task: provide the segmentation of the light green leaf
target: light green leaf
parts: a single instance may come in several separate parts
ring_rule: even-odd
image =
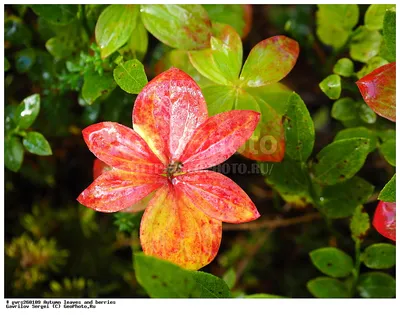
[[[58,5],[48,5],[31,5],[31,7],[35,13],[49,22],[53,24],[60,25],[66,25],[70,23],[77,17],[78,9],[79,5],[68,5],[64,4]]]
[[[389,56],[394,60],[396,59],[396,9],[395,7],[388,10],[387,10],[384,17],[383,28],[383,34],[384,42],[388,52]]]
[[[354,120],[358,118],[357,107],[357,105],[355,101],[349,97],[344,97],[334,102],[331,112],[331,116],[336,119],[342,121],[349,121]]]
[[[6,168],[14,172],[18,172],[22,164],[24,156],[24,150],[20,140],[18,137],[13,136],[11,137],[7,137],[5,138],[4,149],[4,161]]]
[[[387,202],[396,202],[396,173],[391,179],[384,187],[380,193],[378,197],[378,201],[379,200]]]
[[[383,22],[384,16],[387,10],[395,6],[393,5],[395,4],[373,4],[368,7],[368,8],[365,14],[364,19],[364,23],[367,28],[371,30],[381,30],[383,27]]]
[[[107,7],[101,14],[96,24],[95,33],[96,41],[101,50],[101,57],[104,59],[116,51],[127,42],[136,26],[139,10],[139,5],[124,5],[114,4]]]
[[[373,244],[367,247],[362,255],[362,260],[365,265],[369,268],[374,269],[385,269],[390,268],[394,266],[396,262],[396,248],[393,244],[380,243],[376,243],[378,244]]]
[[[15,116],[15,121],[18,126],[22,129],[28,128],[32,125],[40,111],[40,94],[33,94],[22,101],[20,105],[16,108],[14,118]]]
[[[132,53],[137,59],[141,61],[143,60],[148,48],[148,33],[143,24],[140,17],[139,16],[136,26],[128,40],[127,46],[128,46]]]
[[[318,277],[311,280],[307,284],[308,289],[314,297],[321,298],[347,298],[352,296],[344,283],[336,279],[327,277]]]
[[[245,88],[245,90],[255,97],[262,99],[266,103],[273,107],[279,115],[284,115],[287,111],[289,105],[288,98],[293,94],[291,90],[282,83],[276,83],[272,84],[254,88]]]
[[[336,248],[332,247],[326,247],[317,249],[309,253],[311,260],[315,267],[323,273],[329,276],[334,277],[344,277],[348,276],[351,272],[353,267],[353,260],[349,255],[342,251]]]
[[[234,269],[232,268],[231,268],[227,270],[223,276],[223,279],[224,281],[227,285],[229,289],[232,289],[234,286],[236,282],[236,273]]]
[[[357,72],[357,76],[359,79],[365,76],[373,71],[378,68],[384,65],[389,63],[388,61],[384,59],[380,56],[375,56],[368,61],[361,70]]]
[[[315,139],[315,134],[314,125],[308,110],[301,97],[297,94],[293,92],[288,101],[289,105],[284,121],[286,144],[286,154],[292,159],[296,161],[305,162],[309,157],[311,155]]]
[[[15,55],[15,67],[17,71],[17,72],[22,73],[29,71],[34,64],[36,59],[36,54],[34,49],[32,48],[27,48],[17,52]]]
[[[369,145],[369,152],[371,152],[375,150],[377,145],[377,137],[376,132],[365,127],[353,127],[355,128],[350,128],[344,129],[338,132],[335,137],[334,140],[335,141],[354,138],[366,138],[370,140]]]
[[[396,283],[395,279],[391,276],[387,274],[380,272],[370,272],[360,275],[359,281],[357,285],[357,289],[361,297],[368,298],[391,298],[395,296],[396,290]]]
[[[101,96],[107,94],[113,90],[117,86],[112,75],[110,72],[106,72],[101,75],[94,71],[90,71],[85,74],[84,79],[82,90],[82,96],[89,105],[94,103],[95,100]]]
[[[24,138],[23,140],[23,144],[26,149],[30,152],[37,155],[44,156],[52,155],[52,151],[50,146],[48,142],[43,135],[38,132],[28,132]]]
[[[342,183],[334,185],[322,187],[318,202],[318,208],[328,217],[334,219],[347,217],[352,215],[357,207],[367,202],[367,201],[374,191],[374,186],[369,183],[360,177],[354,176],[354,177]]]
[[[350,223],[350,229],[352,234],[352,238],[356,241],[365,237],[366,234],[370,227],[370,221],[368,213],[364,212],[362,206],[360,206],[356,208],[356,209]]]
[[[211,24],[206,11],[201,5],[192,4],[176,5],[168,5],[150,4],[148,5],[141,5],[141,14],[142,20],[147,30],[159,40],[165,44],[175,48],[184,50],[203,49],[209,47],[209,42],[211,34]]]
[[[235,101],[236,95],[235,97],[236,91],[231,86],[217,85],[211,85],[202,89],[202,92],[205,98],[207,104],[209,116],[212,116],[227,111],[232,110]]]
[[[369,139],[363,138],[352,138],[350,139],[339,140],[330,144],[324,148],[317,154],[315,163],[313,164],[312,169],[314,174],[314,178],[319,184],[332,185],[342,182],[354,176],[362,167],[368,154],[370,146]]]
[[[339,98],[341,94],[341,81],[340,76],[336,74],[332,74],[327,77],[322,81],[321,81],[319,85],[320,89],[325,93],[323,94],[327,95],[330,99],[334,100]]]
[[[358,5],[354,4],[334,4],[332,5],[324,4],[322,5],[318,5],[318,10],[316,15],[317,23],[317,36],[324,44],[335,47],[333,49],[339,49],[346,43],[353,27],[357,24],[359,17],[359,12]]]
[[[377,119],[376,113],[364,102],[359,102],[357,103],[358,107],[358,113],[361,120],[368,124],[372,124],[376,122],[376,117]]]
[[[251,298],[249,299],[258,298],[284,298],[286,297],[275,295],[263,293],[255,293],[257,294],[246,295],[242,298]]]
[[[396,166],[396,141],[397,140],[393,139],[391,140],[390,140],[383,142],[379,149],[381,153],[384,157],[387,162],[393,166]]]
[[[350,55],[353,60],[359,61],[364,63],[368,61],[379,53],[380,46],[382,41],[382,37],[379,31],[373,30],[375,31],[368,30],[365,26],[361,26],[355,31],[355,35],[352,38],[350,44]]]
[[[142,89],[147,83],[147,79],[143,64],[137,59],[133,59],[119,64],[113,71],[113,75],[116,82],[122,89],[128,93],[133,94],[139,94]]]
[[[354,72],[354,65],[350,58],[340,58],[336,63],[333,69],[333,72],[338,75],[345,77],[350,77]]]

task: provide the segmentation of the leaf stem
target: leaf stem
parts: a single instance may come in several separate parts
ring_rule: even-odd
[[[361,242],[358,238],[356,241],[355,239],[355,265],[353,271],[353,276],[354,276],[352,288],[352,296],[354,296],[356,289],[356,288],[358,281],[360,271],[361,259]]]

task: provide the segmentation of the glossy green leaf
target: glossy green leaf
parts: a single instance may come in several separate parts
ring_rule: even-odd
[[[307,287],[313,296],[319,298],[347,298],[352,296],[344,283],[336,279],[327,277],[317,277],[307,282]]]
[[[230,86],[218,85],[211,85],[202,89],[202,92],[205,98],[207,104],[209,116],[212,116],[222,112],[232,110],[234,105],[236,90]]]
[[[318,202],[318,208],[328,217],[334,219],[347,217],[352,215],[357,207],[367,202],[374,190],[374,186],[369,183],[360,177],[355,176],[345,182],[334,185],[322,187]]]
[[[369,145],[369,152],[371,152],[375,150],[377,145],[377,137],[376,132],[365,127],[353,127],[355,128],[350,128],[344,129],[338,132],[335,137],[334,140],[335,141],[353,138],[366,138],[370,140]]]
[[[369,139],[363,138],[350,138],[352,139],[347,139],[335,141],[324,148],[317,154],[315,163],[313,164],[312,169],[314,174],[314,178],[319,184],[332,185],[342,182],[354,176],[362,167],[368,154],[370,146]]]
[[[396,173],[391,179],[384,187],[380,193],[378,197],[378,201],[379,200],[387,202],[396,202]]]
[[[332,74],[327,77],[322,81],[320,82],[319,86],[322,91],[323,91],[325,95],[327,95],[330,99],[335,100],[339,98],[341,94],[341,81],[340,76],[336,74]]]
[[[116,51],[127,42],[136,26],[139,10],[139,5],[124,5],[114,4],[107,7],[101,14],[96,24],[95,33],[96,41],[101,50],[101,57],[104,59]]]
[[[361,120],[368,124],[374,124],[376,121],[377,117],[375,113],[366,103],[362,102],[359,102],[357,103],[358,107],[358,113]]]
[[[15,116],[15,121],[18,126],[22,129],[28,128],[32,125],[40,111],[40,94],[33,94],[22,101],[20,105],[16,108],[14,118]]]
[[[226,85],[230,82],[234,82],[237,81],[240,71],[242,63],[242,43],[240,38],[233,28],[228,25],[217,24],[213,24],[213,36],[211,36],[210,42],[211,48],[189,52],[189,57],[192,64],[202,75],[216,83]]]
[[[28,48],[18,51],[15,55],[15,66],[16,70],[20,73],[25,73],[25,72],[29,71],[35,62],[36,58],[36,54],[34,49],[32,48]]]
[[[336,119],[342,121],[350,121],[358,118],[357,108],[357,104],[356,103],[352,98],[348,97],[343,97],[345,98],[341,98],[334,103],[331,111],[331,116]]]
[[[390,268],[394,266],[396,262],[396,248],[393,244],[380,243],[376,243],[378,244],[373,244],[367,247],[362,255],[362,260],[365,265],[369,268],[374,269],[385,269]]]
[[[114,78],[116,82],[122,89],[128,93],[133,94],[139,94],[142,89],[147,83],[147,79],[143,64],[137,59],[133,59],[128,61],[121,63],[114,69],[113,74]]]
[[[64,4],[58,5],[53,5],[55,4],[49,5],[45,4],[43,5],[31,5],[31,7],[36,14],[45,19],[49,22],[53,24],[60,25],[66,25],[72,22],[77,16],[79,5],[68,5]]]
[[[11,137],[7,137],[5,138],[4,147],[4,161],[6,168],[14,172],[17,172],[20,168],[22,164],[24,155],[24,149],[20,140],[18,137],[13,136]]]
[[[348,276],[351,272],[353,267],[353,261],[351,257],[343,251],[333,247],[326,247],[317,249],[309,253],[311,260],[315,267],[323,273],[329,276],[334,277],[344,277]]]
[[[365,76],[370,73],[374,70],[380,67],[389,63],[389,62],[380,56],[375,56],[368,61],[361,70],[357,72],[357,76],[359,79]]]
[[[266,103],[275,109],[278,114],[282,115],[286,114],[289,104],[288,99],[293,94],[291,90],[282,83],[276,83],[268,85],[254,88],[246,88],[246,91],[255,97],[262,99]]]
[[[32,39],[32,33],[30,29],[25,25],[21,19],[15,16],[10,16],[5,19],[4,24],[4,40],[12,43],[18,45],[29,45]]]
[[[148,33],[143,24],[140,18],[138,18],[136,26],[128,40],[128,41],[127,45],[133,54],[138,60],[142,61],[147,51],[148,47]]]
[[[15,115],[16,107],[17,106],[9,105],[5,107],[4,112],[4,122],[5,132],[6,134],[10,131],[15,129],[16,128]]]
[[[52,151],[50,146],[48,142],[44,136],[38,132],[28,132],[25,137],[24,135],[23,143],[24,147],[30,152],[37,155],[45,156],[52,155]]]
[[[84,83],[82,89],[82,96],[89,105],[94,103],[95,100],[101,96],[107,94],[113,90],[116,86],[112,73],[106,72],[101,75],[94,71],[90,71],[85,74],[84,79]]]
[[[297,42],[285,36],[280,35],[271,37],[260,42],[255,46],[252,49],[243,67],[240,77],[241,84],[251,87],[257,87],[278,82],[285,77],[293,68],[297,60],[299,53],[299,46]]]
[[[336,63],[333,69],[333,72],[338,75],[345,77],[350,77],[354,72],[354,65],[350,58],[340,58]]]
[[[352,236],[352,238],[356,241],[365,237],[366,234],[370,227],[370,219],[368,213],[364,212],[362,206],[358,206],[360,207],[357,207],[354,213],[350,223],[350,228]]]
[[[385,11],[395,6],[392,4],[373,4],[368,7],[368,8],[365,14],[364,19],[364,23],[367,28],[371,30],[381,30],[383,27],[383,20],[386,12]]]
[[[382,35],[378,31],[374,30],[372,31],[361,25],[355,32],[355,34],[352,38],[350,44],[350,55],[352,59],[358,61],[362,62],[366,62],[379,53],[379,51],[382,39]]]
[[[360,275],[359,281],[357,285],[357,289],[361,297],[368,298],[391,298],[395,296],[396,290],[396,283],[395,279],[391,276],[385,273],[379,272],[370,272]]]
[[[202,49],[209,47],[209,42],[211,34],[211,24],[206,11],[201,5],[192,4],[176,5],[170,5],[149,4],[147,5],[141,5],[141,14],[142,20],[147,30],[154,36],[163,43],[172,47],[185,50]]]
[[[284,121],[286,144],[286,154],[296,161],[305,162],[311,154],[314,145],[315,135],[314,125],[308,110],[301,97],[297,94],[293,93],[288,100],[289,104],[287,112]]]
[[[393,166],[396,166],[396,142],[393,138],[392,140],[385,141],[380,147],[379,149],[381,153],[384,157],[387,162]]]
[[[186,298],[190,297],[205,298],[213,297],[218,298],[230,297],[229,289],[223,280],[212,275],[201,272],[185,270],[176,265],[169,262],[139,253],[134,255],[134,267],[137,280],[144,288],[151,298]]]
[[[387,10],[384,17],[383,26],[383,36],[385,44],[387,48],[388,53],[394,61],[396,58],[396,11],[395,7],[388,10]]]
[[[347,41],[353,27],[357,24],[359,17],[359,12],[358,5],[354,4],[325,4],[321,5],[318,5],[318,10],[316,15],[317,23],[317,35],[321,42],[327,45],[332,46],[336,49],[342,48]]]

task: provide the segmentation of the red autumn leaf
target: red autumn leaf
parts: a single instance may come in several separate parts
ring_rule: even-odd
[[[378,232],[385,237],[390,239],[396,241],[396,202],[388,202],[380,201],[376,209],[373,220],[373,225]]]
[[[382,66],[373,71],[356,82],[357,85],[365,101],[370,108],[379,115],[392,121],[396,121],[396,63],[394,62]]]
[[[259,213],[247,195],[234,183],[223,175],[207,171],[195,171],[202,167],[208,167],[222,162],[232,155],[252,134],[259,120],[259,114],[249,110],[236,110],[208,118],[206,104],[199,88],[192,78],[180,70],[172,68],[153,79],[137,97],[133,114],[134,130],[115,123],[106,122],[93,125],[83,131],[84,137],[89,149],[112,169],[104,172],[105,166],[98,163],[97,167],[104,171],[78,198],[83,205],[104,212],[127,211],[128,208],[151,198],[143,216],[140,231],[141,244],[144,252],[167,260],[189,269],[198,269],[211,262],[216,255],[221,241],[222,221],[237,223],[250,221],[259,217]]]

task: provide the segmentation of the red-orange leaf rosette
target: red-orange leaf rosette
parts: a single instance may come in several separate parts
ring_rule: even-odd
[[[396,202],[388,202],[380,201],[376,209],[373,220],[373,225],[378,232],[383,236],[396,242]]]
[[[259,214],[254,204],[243,190],[230,179],[218,173],[202,170],[221,163],[230,157],[252,134],[259,120],[259,113],[249,110],[233,110],[209,118],[205,101],[199,87],[192,78],[182,71],[172,67],[156,77],[146,85],[136,99],[133,114],[133,129],[111,122],[96,123],[83,130],[84,139],[92,153],[111,169],[96,174],[100,174],[88,188],[78,197],[78,201],[87,207],[104,212],[115,212],[124,210],[136,204],[153,193],[154,194],[145,210],[140,227],[140,239],[144,253],[170,261],[185,268],[196,270],[210,263],[216,255],[220,245],[222,233],[222,222],[239,223],[257,219]]]

